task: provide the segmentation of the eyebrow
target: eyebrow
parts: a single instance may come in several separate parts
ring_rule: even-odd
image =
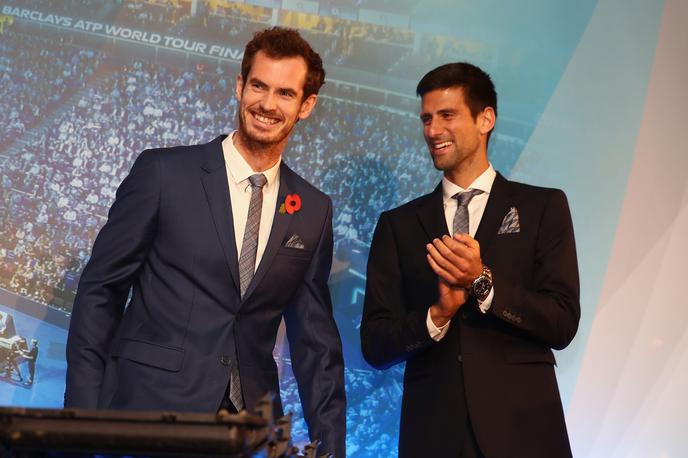
[[[290,88],[280,88],[277,90],[282,91],[283,91],[295,97],[298,95],[296,91]]]
[[[263,81],[255,77],[251,77],[248,82],[249,84],[253,83],[257,83],[264,86],[268,86]]]
[[[456,114],[458,110],[451,108],[443,108],[445,109],[441,109],[436,112],[437,115],[450,114]],[[424,112],[419,115],[421,119],[433,116],[433,113],[428,112]]]
[[[252,76],[249,80],[249,84],[254,83],[256,83],[260,85],[265,87],[269,87],[269,85],[258,78]],[[277,88],[278,91],[282,91],[291,94],[289,95],[297,96],[298,94],[294,89],[286,87],[282,88]]]

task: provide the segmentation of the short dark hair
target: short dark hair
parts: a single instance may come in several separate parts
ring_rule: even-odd
[[[442,65],[425,74],[418,84],[416,91],[417,95],[421,97],[428,92],[439,89],[447,89],[453,87],[461,87],[464,92],[464,97],[474,119],[487,107],[492,107],[497,117],[497,94],[493,83],[489,75],[478,67],[466,62],[456,62]]]
[[[274,59],[279,58],[302,57],[307,65],[307,74],[303,89],[304,99],[313,94],[317,94],[324,83],[325,75],[321,57],[316,53],[308,43],[296,30],[280,27],[273,27],[255,33],[250,42],[246,45],[241,66],[242,81],[246,82],[256,54],[261,50]]]

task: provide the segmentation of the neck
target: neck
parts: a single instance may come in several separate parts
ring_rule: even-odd
[[[488,169],[489,163],[485,154],[478,158],[468,158],[463,161],[454,169],[444,171],[444,175],[448,180],[464,189],[466,189],[483,173]]]
[[[235,134],[232,140],[235,147],[241,155],[255,172],[262,172],[269,169],[277,163],[281,156],[287,142],[287,138],[276,144],[266,144],[254,141],[247,138],[238,130]]]

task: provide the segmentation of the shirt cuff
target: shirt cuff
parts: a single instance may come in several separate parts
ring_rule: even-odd
[[[479,308],[482,313],[485,314],[488,312],[491,307],[494,296],[494,287],[492,287],[490,291],[490,292],[485,300],[481,302],[479,300]]]
[[[428,309],[426,321],[426,325],[430,336],[434,341],[440,341],[446,334],[448,330],[451,319],[444,325],[440,327],[437,327],[432,320],[430,312],[430,309]]]

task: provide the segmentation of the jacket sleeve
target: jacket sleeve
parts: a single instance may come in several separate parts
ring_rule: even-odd
[[[581,313],[579,298],[579,279],[573,226],[566,197],[562,191],[554,190],[548,197],[539,226],[535,249],[532,285],[525,286],[509,280],[508,276],[502,275],[497,271],[493,272],[494,297],[489,313],[518,328],[548,347],[559,350],[565,348],[573,339],[577,331]]]
[[[388,213],[383,213],[380,217],[374,233],[368,261],[366,290],[360,334],[363,356],[369,364],[380,369],[386,368],[403,361],[436,343],[431,338],[426,325],[427,309],[408,311],[403,292],[402,278],[399,260],[399,251]]]
[[[317,454],[333,453],[337,457],[345,457],[346,415],[346,400],[344,384],[344,366],[341,340],[334,318],[328,282],[332,262],[333,244],[331,201],[328,197],[326,217],[323,223],[320,239],[305,277],[305,281],[287,308],[284,315],[293,368],[297,381],[302,405],[311,440],[319,440],[320,444]]]
[[[110,209],[107,221],[96,238],[90,258],[81,276],[72,312],[67,343],[67,365],[65,407],[96,408],[111,340],[123,315],[129,291],[139,270],[146,258],[154,236],[159,197],[160,172],[155,150],[146,150],[138,157],[128,175],[117,190],[115,201]]]

